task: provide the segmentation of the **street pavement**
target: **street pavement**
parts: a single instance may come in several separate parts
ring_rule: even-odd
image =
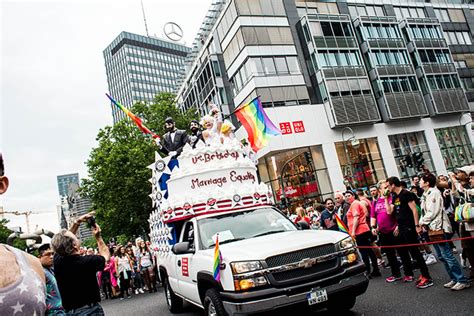
[[[416,288],[414,283],[401,283],[387,284],[385,281],[390,269],[382,269],[383,278],[371,279],[367,292],[359,297],[351,315],[474,315],[474,287],[459,292],[455,292],[443,288],[443,284],[449,281],[442,262],[429,266],[435,285],[429,288],[422,290]],[[167,308],[163,291],[160,287],[158,293],[150,294],[140,294],[124,301],[114,300],[105,300],[102,304],[107,315],[131,315],[135,316],[148,315],[159,315],[202,316],[203,312],[198,308],[187,304],[185,310],[182,314],[171,314]],[[331,315],[326,310],[310,311],[304,308],[294,308],[294,307],[277,312],[269,313],[265,315],[287,315],[291,312],[297,315]]]

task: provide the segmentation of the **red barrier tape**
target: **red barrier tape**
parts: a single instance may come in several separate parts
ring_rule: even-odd
[[[451,238],[453,239],[437,241],[412,244],[395,245],[381,246],[357,246],[357,248],[362,249],[367,249],[386,248],[392,248],[411,247],[415,247],[419,246],[437,244],[442,243],[446,243],[451,241],[464,240],[474,239],[474,236],[469,237],[453,238]]]

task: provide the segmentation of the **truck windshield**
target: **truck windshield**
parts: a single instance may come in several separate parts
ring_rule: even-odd
[[[219,243],[223,244],[235,241],[276,233],[288,231],[293,231],[297,230],[296,226],[281,213],[271,208],[265,208],[261,209],[227,214],[202,219],[198,220],[199,234],[202,247],[206,249],[214,247],[216,235],[219,234]]]

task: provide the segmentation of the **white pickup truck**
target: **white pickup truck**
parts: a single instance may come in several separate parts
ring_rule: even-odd
[[[226,315],[251,314],[273,310],[281,307],[302,303],[317,308],[325,307],[336,312],[348,310],[354,306],[357,296],[366,292],[368,280],[364,273],[365,267],[351,237],[346,234],[332,231],[306,230],[292,222],[275,208],[268,206],[258,206],[250,210],[239,210],[222,213],[197,216],[181,222],[175,226],[180,241],[174,245],[170,254],[160,259],[159,269],[169,309],[173,313],[181,310],[185,300],[204,309],[207,315]],[[213,273],[214,239],[218,233],[222,258],[220,283],[214,280]]]

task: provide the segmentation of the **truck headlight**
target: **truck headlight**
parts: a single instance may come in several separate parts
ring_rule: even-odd
[[[352,237],[347,237],[338,243],[339,249],[340,250],[346,250],[351,248],[355,248],[356,245],[355,244],[354,239],[353,241]]]
[[[238,291],[240,290],[244,291],[255,287],[266,285],[268,284],[268,280],[264,276],[260,276],[260,277],[244,279],[240,280],[234,280],[235,289]]]
[[[232,270],[234,274],[239,274],[253,271],[262,269],[262,264],[258,261],[245,261],[241,262],[235,262],[231,263]]]

